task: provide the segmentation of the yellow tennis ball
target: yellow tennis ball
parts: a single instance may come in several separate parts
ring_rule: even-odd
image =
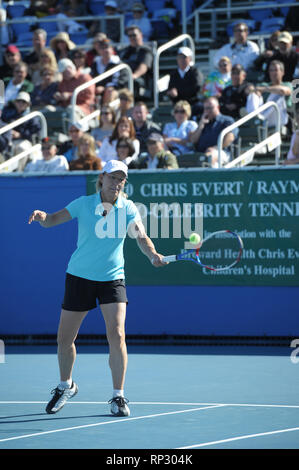
[[[201,240],[201,239],[200,235],[196,233],[192,233],[189,238],[190,243],[195,244],[199,244]]]

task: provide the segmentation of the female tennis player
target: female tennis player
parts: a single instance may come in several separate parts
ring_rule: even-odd
[[[109,363],[112,375],[113,389],[112,399],[108,402],[111,406],[111,413],[116,416],[130,416],[128,401],[124,396],[124,386],[127,363],[127,352],[125,340],[125,321],[127,300],[125,283],[123,250],[124,240],[128,230],[132,230],[139,247],[156,268],[168,264],[162,260],[163,256],[156,251],[153,243],[146,233],[140,216],[134,203],[122,195],[128,172],[127,166],[121,161],[111,160],[105,166],[97,181],[97,191],[94,195],[80,197],[73,201],[60,211],[50,214],[37,209],[30,215],[28,223],[35,221],[45,228],[61,224],[74,218],[78,218],[78,239],[77,248],[71,256],[66,273],[65,292],[58,331],[58,359],[61,383],[52,391],[53,396],[46,408],[46,413],[56,413],[78,392],[78,386],[72,379],[72,371],[76,356],[75,340],[82,322],[89,310],[95,308],[98,300],[105,321],[107,338],[109,345]]]

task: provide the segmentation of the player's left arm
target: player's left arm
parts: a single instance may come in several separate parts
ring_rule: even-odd
[[[159,254],[156,250],[154,244],[151,240],[146,233],[145,228],[141,220],[133,223],[131,229],[133,229],[137,243],[142,253],[147,256],[150,261],[155,267],[159,267],[164,266],[169,263],[163,262],[163,255]]]

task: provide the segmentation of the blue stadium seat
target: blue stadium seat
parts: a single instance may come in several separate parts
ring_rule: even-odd
[[[169,25],[166,21],[162,20],[151,20],[152,28],[152,38],[153,40],[157,40],[169,38]]]
[[[77,45],[81,45],[85,44],[88,38],[88,32],[82,31],[81,32],[71,33],[69,33],[70,39]]]
[[[186,3],[186,11],[187,15],[191,14],[191,13],[193,9],[193,0],[187,0]],[[174,4],[176,9],[179,11],[183,10],[182,9],[182,0],[173,0],[173,4]]]
[[[8,14],[12,19],[15,18],[21,18],[23,15],[27,7],[23,4],[16,3],[14,4],[8,4],[6,8]]]
[[[285,18],[283,17],[274,17],[272,18],[268,18],[263,20],[261,23],[259,32],[267,33],[271,33],[277,30],[282,30],[283,26],[284,28]]]
[[[292,3],[287,0],[279,0],[275,3],[279,4],[276,6],[278,6],[280,11],[281,15],[285,16],[283,17],[287,16],[289,9],[289,7],[283,7],[283,4],[286,3]]]
[[[163,0],[146,0],[146,9],[148,12],[149,13],[154,14],[155,11],[163,8],[164,6],[165,1]]]
[[[262,21],[273,16],[272,8],[259,9],[255,9],[254,6],[262,6],[264,5],[265,7],[270,4],[273,4],[273,2],[266,1],[264,2],[258,2],[252,5],[252,8],[249,8],[249,15],[253,20],[261,22]]]
[[[90,0],[88,4],[88,6],[92,14],[97,15],[101,15],[105,13],[105,0],[101,0],[97,1],[95,0]]]
[[[41,21],[38,22],[38,27],[44,29],[47,33],[51,33],[54,32],[57,34],[59,31],[57,27],[57,22],[53,21],[51,22],[43,21],[46,20],[48,18],[54,18],[51,16],[44,16]]]

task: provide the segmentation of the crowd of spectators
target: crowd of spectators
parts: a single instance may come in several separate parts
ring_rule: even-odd
[[[168,122],[155,121],[148,105],[153,99],[153,70],[152,25],[144,3],[106,0],[104,13],[109,16],[104,34],[98,21],[88,22],[78,30],[89,33],[90,39],[82,46],[71,40],[71,33],[77,26],[72,17],[90,15],[86,1],[69,0],[46,2],[32,0],[25,14],[39,17],[54,15],[64,19],[67,28],[60,30],[50,40],[45,29],[38,28],[32,31],[32,50],[22,54],[16,40],[3,46],[3,63],[0,69],[0,77],[5,85],[4,107],[1,111],[0,126],[10,123],[34,110],[42,111],[48,117],[53,111],[64,113],[68,128],[62,141],[52,136],[43,140],[39,157],[29,158],[24,171],[56,171],[101,170],[110,159],[121,159],[131,168],[179,168],[181,155],[195,153],[203,154],[211,167],[218,167],[217,138],[223,129],[269,100],[277,102],[281,115],[282,133],[291,142],[286,163],[299,161],[298,131],[294,131],[297,122],[291,100],[292,80],[297,77],[299,55],[291,32],[284,29],[274,32],[269,39],[265,51],[261,52],[257,43],[248,39],[249,29],[245,21],[236,22],[233,29],[233,40],[218,48],[213,59],[213,69],[205,77],[198,66],[192,50],[186,46],[178,47],[176,55],[177,66],[170,74],[168,87],[161,98],[172,107]],[[0,162],[28,148],[37,141],[41,129],[39,119],[33,118],[0,137]],[[71,101],[74,89],[123,62],[131,67],[134,84],[134,95],[129,91],[129,74],[125,68],[103,80],[84,89],[78,94],[74,116],[72,112]],[[238,138],[238,129],[226,135],[221,153],[222,162],[226,163],[232,158],[231,146]],[[109,18],[117,13],[132,13],[126,24],[124,44],[120,44],[119,20]],[[272,109],[258,116],[270,127],[274,125],[273,114]],[[82,125],[81,120],[97,109],[100,117]],[[263,74],[263,79],[255,82],[253,72]]]

